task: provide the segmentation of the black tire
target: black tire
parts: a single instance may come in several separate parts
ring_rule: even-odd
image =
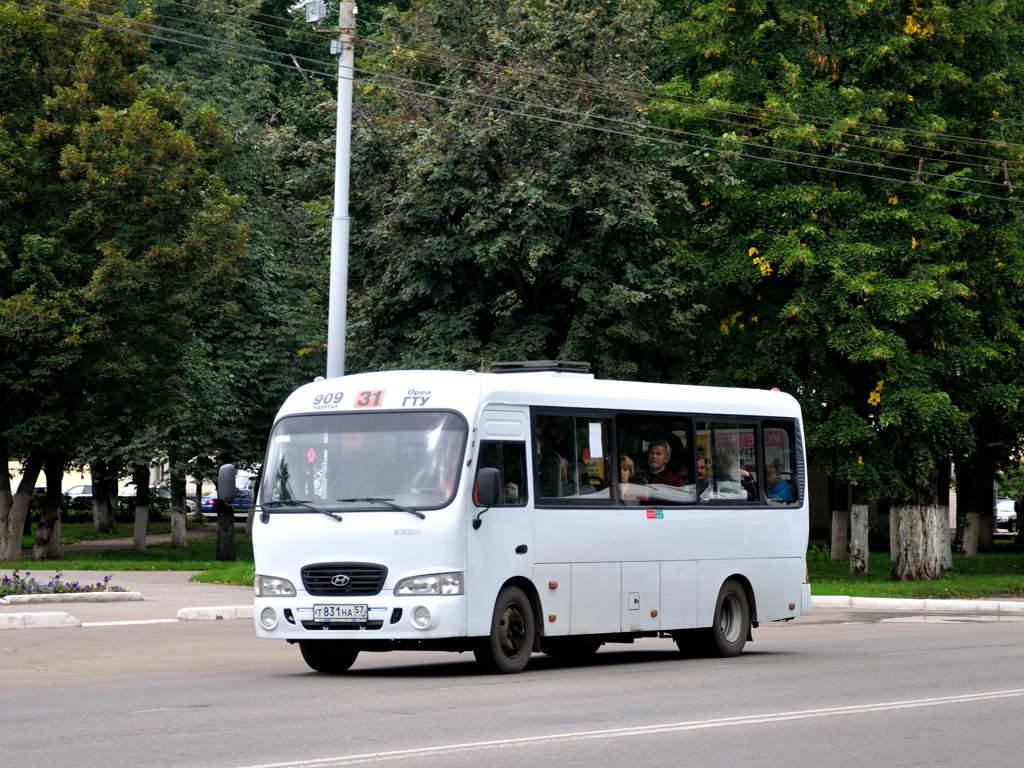
[[[535,637],[535,618],[530,600],[521,588],[508,586],[500,591],[493,613],[490,635],[480,641],[474,649],[474,655],[477,661],[488,672],[506,674],[520,673],[526,666],[532,653]]]
[[[332,674],[338,674],[346,671],[354,664],[359,652],[344,641],[332,640],[305,640],[298,643],[302,657],[309,667],[318,672]]]
[[[555,637],[553,638],[542,638],[541,643],[541,650],[545,655],[567,658],[584,658],[594,655],[602,645],[601,641],[574,637]]]
[[[742,652],[750,632],[750,609],[746,592],[741,584],[733,579],[729,579],[723,585],[717,598],[712,627],[702,630],[704,649],[709,656],[736,657]]]

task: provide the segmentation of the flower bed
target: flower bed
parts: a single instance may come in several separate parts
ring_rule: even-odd
[[[62,580],[60,570],[56,571],[54,576],[50,581],[43,583],[36,580],[28,570],[23,578],[16,568],[10,576],[4,575],[0,581],[0,598],[17,595],[53,594],[103,592],[125,592],[125,588],[109,585],[110,575],[106,576],[99,582],[94,583],[66,582]]]

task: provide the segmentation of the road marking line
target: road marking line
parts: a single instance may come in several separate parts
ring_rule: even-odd
[[[798,720],[967,703],[1008,698],[1024,697],[1024,688],[1011,690],[840,707],[661,724],[657,725],[575,732],[417,748],[279,763],[242,766],[238,768],[330,768],[444,753],[477,751],[498,747],[537,744],[551,742],[626,737]]]
[[[179,623],[179,619],[155,619],[151,620],[132,620],[116,621],[94,622],[82,622],[79,626],[84,627],[119,626],[132,625],[171,623]]]

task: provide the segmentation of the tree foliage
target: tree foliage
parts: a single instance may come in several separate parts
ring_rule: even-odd
[[[359,93],[354,155],[353,301],[350,328],[352,356],[357,369],[418,365],[465,367],[502,359],[558,357],[591,360],[603,374],[664,378],[668,363],[651,342],[660,335],[684,334],[692,321],[691,286],[672,243],[662,235],[660,224],[666,206],[687,205],[684,162],[656,145],[620,134],[616,121],[644,122],[640,103],[620,93],[605,95],[625,80],[643,78],[658,12],[655,3],[572,3],[420,2],[393,16],[361,57],[361,71],[387,74],[365,78]]]
[[[956,8],[926,3],[907,14],[902,4],[879,2],[836,5],[781,2],[730,7],[677,3],[676,48],[689,53],[666,87],[665,116],[672,125],[700,131],[735,181],[709,186],[691,228],[692,247],[710,255],[705,284],[714,291],[718,334],[706,352],[718,356],[716,380],[780,385],[802,394],[821,460],[838,455],[840,476],[866,485],[872,495],[904,496],[945,456],[971,450],[970,415],[985,401],[1016,411],[1018,404],[1008,391],[1019,384],[1019,290],[1022,265],[1014,244],[1021,205],[1002,184],[1007,167],[1017,172],[1021,160],[1012,83],[1020,81],[1020,68],[1011,53],[1021,43],[1016,28],[1001,23],[1006,5]]]
[[[702,133],[735,181],[710,187],[691,229],[692,248],[710,255],[705,284],[713,286],[719,333],[705,353],[717,357],[715,380],[779,385],[801,394],[810,426],[809,442],[820,462],[874,496],[934,505],[935,469],[942,460],[974,453],[976,441],[994,438],[971,431],[976,416],[992,408],[1019,426],[1021,258],[1018,247],[1021,207],[1014,188],[1021,166],[1019,28],[1005,20],[1019,11],[1019,3],[953,6],[940,3],[857,2],[835,5],[785,2],[730,7],[677,3],[676,50],[688,53],[680,68],[670,61],[664,116],[671,125]]]
[[[217,312],[212,303],[243,251],[244,233],[235,219],[239,203],[209,169],[231,152],[231,140],[211,110],[186,112],[172,95],[140,85],[139,68],[148,51],[142,39],[111,19],[111,6],[81,4],[78,18],[95,21],[94,14],[102,14],[103,25],[81,27],[72,20],[4,3],[0,39],[5,81],[33,80],[34,89],[13,89],[0,104],[4,139],[0,167],[9,191],[1,204],[0,249],[5,266],[0,292],[4,377],[11,387],[3,427],[12,455],[76,456],[118,466],[148,463],[166,443],[166,434],[203,384],[191,362],[200,324]],[[13,515],[9,498],[0,508],[4,523],[3,556],[16,557],[24,509]]]

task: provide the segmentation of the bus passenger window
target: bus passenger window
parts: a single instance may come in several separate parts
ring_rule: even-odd
[[[698,469],[702,486],[700,499],[714,501],[759,501],[757,430],[756,424],[731,422],[711,423],[706,422],[698,425],[697,439],[700,451]]]
[[[553,414],[536,416],[535,480],[538,497],[564,499],[579,503],[610,501],[610,487],[613,479],[610,467],[610,420],[599,416]]]
[[[765,496],[769,503],[793,504],[799,501],[799,490],[800,485],[797,470],[794,429],[794,424],[790,422],[764,422],[763,427],[763,447],[766,467],[765,474]]]
[[[478,468],[490,467],[497,468],[501,474],[501,484],[503,491],[501,506],[524,506],[528,498],[528,490],[525,481],[525,444],[520,442],[501,442],[483,441],[481,444]]]

